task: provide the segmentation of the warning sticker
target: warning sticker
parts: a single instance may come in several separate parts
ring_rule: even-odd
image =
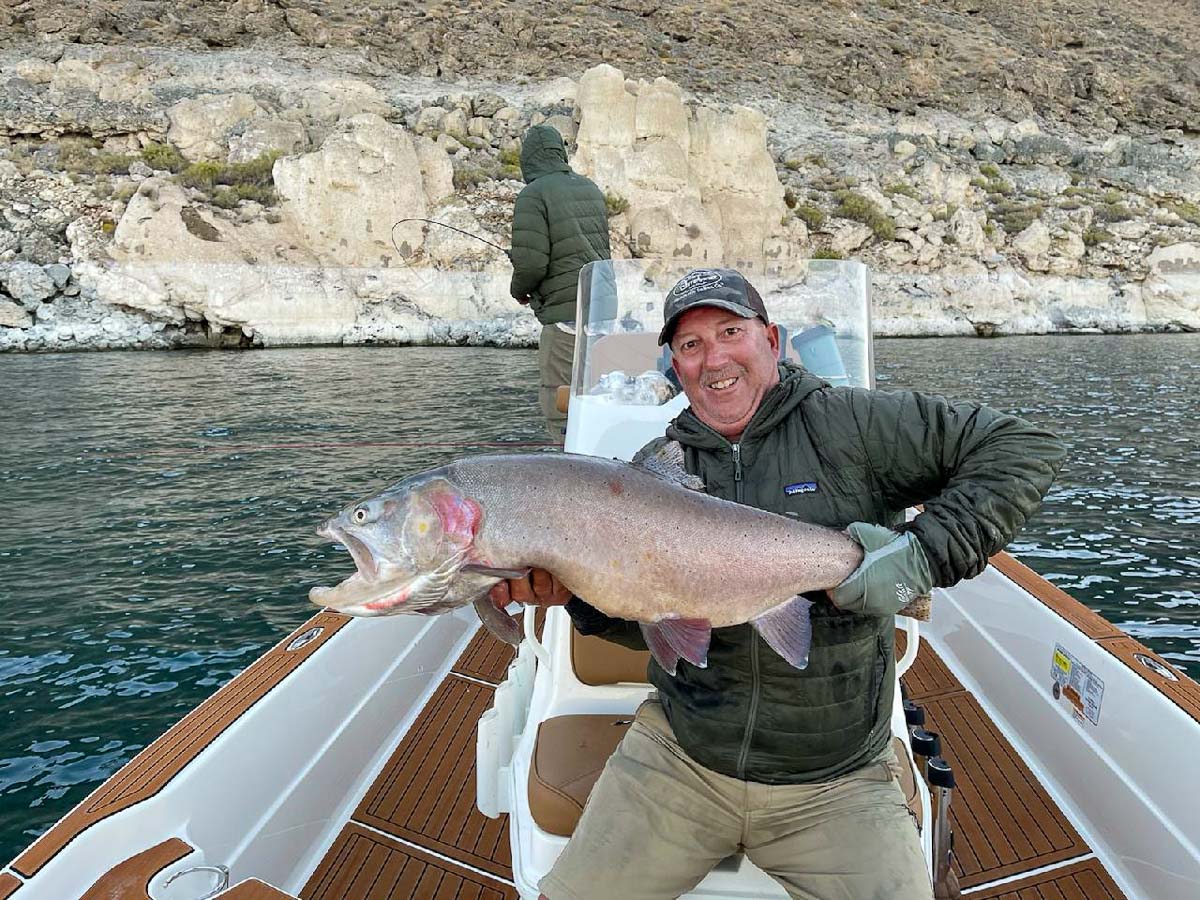
[[[1057,699],[1062,698],[1068,702],[1076,719],[1082,722],[1084,718],[1098,726],[1101,705],[1104,692],[1104,682],[1075,657],[1060,645],[1056,644],[1053,656],[1051,673],[1053,679],[1052,694]]]

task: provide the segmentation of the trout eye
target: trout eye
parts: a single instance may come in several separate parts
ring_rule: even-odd
[[[358,524],[363,524],[367,522],[369,515],[367,509],[364,507],[358,507],[353,511],[352,516],[353,521]]]

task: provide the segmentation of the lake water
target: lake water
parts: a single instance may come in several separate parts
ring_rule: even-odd
[[[466,454],[506,446],[531,448],[544,440],[535,400],[536,365],[533,352],[458,348],[321,348],[254,352],[111,353],[0,357],[0,489],[0,858],[9,859],[128,759],[312,613],[306,590],[346,575],[347,558],[313,534],[328,513],[406,474]],[[880,387],[910,387],[988,403],[1055,429],[1072,447],[1069,462],[1043,509],[1009,549],[1022,560],[1191,674],[1200,677],[1200,396],[1200,335],[884,340],[875,345]]]

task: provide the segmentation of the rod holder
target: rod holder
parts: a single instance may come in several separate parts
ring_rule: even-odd
[[[906,699],[903,702],[903,709],[907,726],[910,728],[917,727],[923,727],[925,724],[925,712],[923,708],[910,700]]]
[[[933,881],[936,895],[938,885],[947,885],[951,875],[951,857],[953,837],[950,813],[951,796],[956,783],[951,766],[939,755],[935,755],[927,761],[927,778],[932,794],[933,820],[932,844],[934,859]]]

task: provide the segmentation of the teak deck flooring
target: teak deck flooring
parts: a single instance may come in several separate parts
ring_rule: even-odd
[[[512,659],[512,649],[481,630],[454,664],[299,895],[304,900],[385,900],[514,899],[507,818],[492,821],[475,809],[475,727]],[[925,643],[904,680],[910,698],[926,708],[927,728],[942,735],[942,755],[953,765],[958,786],[952,799],[956,871],[969,900],[1125,900],[1122,892],[977,701]]]

